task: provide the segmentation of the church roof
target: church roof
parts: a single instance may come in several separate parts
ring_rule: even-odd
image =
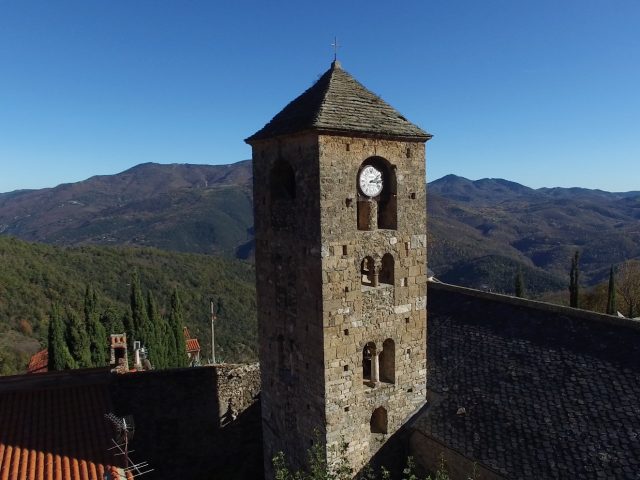
[[[424,435],[510,479],[541,478],[605,478],[609,479],[636,478],[640,467],[640,409],[637,401],[640,396],[640,323],[599,314],[431,282],[428,286],[428,305],[429,319],[427,388],[430,392],[430,407],[420,417],[415,428]]]
[[[367,89],[342,68],[339,62],[334,61],[329,70],[325,72],[315,84],[291,102],[260,130],[246,140],[249,143],[256,140],[311,130],[364,134],[394,137],[405,137],[425,141],[429,139],[431,135],[409,121],[378,96]]]

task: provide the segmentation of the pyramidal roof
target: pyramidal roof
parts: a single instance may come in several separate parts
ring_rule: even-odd
[[[328,71],[323,74],[315,84],[291,102],[260,130],[245,140],[250,143],[254,140],[267,138],[309,130],[365,134],[395,137],[406,137],[424,141],[430,139],[431,135],[409,121],[396,110],[379,97],[367,89],[342,68],[339,62],[334,61]]]

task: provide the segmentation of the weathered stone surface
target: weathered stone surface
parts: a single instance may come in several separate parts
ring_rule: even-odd
[[[294,462],[301,463],[317,429],[323,435],[329,452],[342,437],[349,443],[350,459],[359,468],[406,419],[425,398],[426,283],[424,145],[420,142],[326,135],[304,134],[254,144],[254,187],[256,230],[256,268],[261,346],[263,427],[266,458],[283,449]],[[395,177],[393,211],[388,208],[375,219],[375,228],[368,230],[359,229],[355,202],[348,200],[358,198],[357,177],[362,164],[372,158],[384,160]],[[275,164],[284,160],[291,165],[295,180],[295,198],[291,198],[286,222],[274,223],[271,208],[282,209],[284,204],[271,203],[271,172]],[[371,344],[379,360],[379,381],[369,381],[363,353],[367,344]],[[380,406],[386,410],[385,433],[372,433],[372,413]],[[365,257],[371,257],[377,285],[363,284],[361,266]],[[395,222],[395,228],[377,228],[384,221]]]
[[[257,293],[262,381],[263,435],[266,461],[281,449],[294,464],[302,464],[317,430],[331,460],[338,442],[346,440],[352,465],[359,469],[425,398],[426,279],[425,142],[431,136],[414,125],[335,65],[310,89],[280,112],[267,126],[247,140],[253,147]],[[358,188],[358,172],[368,164],[381,173],[382,189],[376,198],[368,198]]]

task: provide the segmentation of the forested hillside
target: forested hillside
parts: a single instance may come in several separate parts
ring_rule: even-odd
[[[52,304],[69,305],[78,311],[82,311],[86,285],[92,285],[98,293],[100,309],[111,307],[123,313],[129,308],[130,280],[135,269],[139,272],[143,291],[151,290],[162,311],[168,308],[171,294],[176,286],[180,290],[185,322],[190,328],[192,335],[197,336],[203,349],[202,358],[210,357],[210,300],[214,300],[221,308],[216,327],[217,352],[221,358],[230,361],[247,361],[256,359],[256,329],[254,275],[252,265],[242,261],[197,254],[178,253],[146,248],[90,246],[78,247],[61,247],[25,242],[12,237],[0,236],[0,374],[7,374],[24,369],[29,356],[46,344],[48,320]]]
[[[528,293],[534,295],[567,287],[571,257],[577,249],[581,255],[581,282],[585,285],[594,285],[607,279],[610,267],[631,259],[640,259],[640,192],[617,193],[575,188],[552,188],[534,189],[502,179],[485,179],[472,181],[452,174],[429,183],[427,191],[429,265],[438,278],[460,285],[512,293],[515,273],[521,269]],[[230,258],[250,259],[253,254],[251,162],[244,161],[228,165],[142,164],[115,175],[95,176],[84,181],[41,190],[21,191],[0,194],[0,232],[26,240],[61,245],[111,245],[148,246],[173,251],[214,254]]]
[[[0,232],[26,240],[62,245],[83,245],[87,244],[148,246],[177,251],[242,257],[252,239],[251,162],[245,161],[230,165],[162,165],[150,163],[142,164],[115,175],[95,176],[81,182],[60,185],[56,187],[37,190],[26,190],[0,194]]]
[[[519,263],[535,285],[534,291],[552,290],[561,285],[567,285],[571,257],[577,249],[581,255],[581,281],[586,285],[594,285],[607,279],[610,267],[631,259],[640,258],[640,192],[617,193],[575,188],[534,189],[501,179],[485,179],[472,181],[452,174],[428,184],[428,206],[429,262],[436,275],[455,283],[478,288],[485,286],[494,290],[504,290],[504,277],[498,272],[505,272],[511,279]]]

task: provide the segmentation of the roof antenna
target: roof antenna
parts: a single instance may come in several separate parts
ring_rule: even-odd
[[[115,431],[115,437],[111,439],[114,446],[107,450],[115,450],[115,456],[123,455],[125,466],[123,469],[125,476],[134,478],[144,474],[149,473],[154,471],[146,461],[136,463],[130,458],[129,454],[135,450],[129,450],[129,441],[133,438],[135,430],[134,421],[132,416],[119,417],[111,412],[104,414],[105,419],[111,423]]]

